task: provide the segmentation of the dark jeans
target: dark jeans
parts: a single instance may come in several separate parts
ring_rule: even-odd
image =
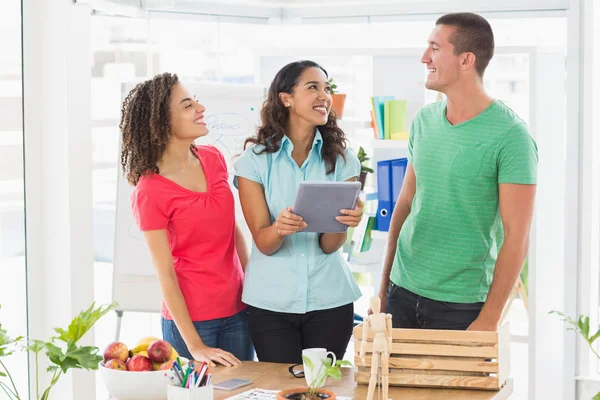
[[[241,361],[254,361],[254,351],[248,326],[248,310],[245,309],[240,312],[230,317],[205,321],[193,322],[194,325],[200,337],[205,345],[211,347],[221,349],[231,353]],[[162,318],[162,331],[164,340],[168,341],[182,357],[193,359],[174,321]]]
[[[249,306],[249,325],[253,341],[259,361],[279,363],[298,364],[302,363],[302,350],[308,348],[325,348],[335,354],[337,359],[342,360],[352,334],[354,309],[353,303],[343,306],[326,310],[313,311],[303,314],[279,313]]]
[[[387,293],[387,301],[386,312],[392,315],[393,328],[428,329],[459,330],[466,330],[471,323],[477,318],[484,304],[483,302],[473,303],[456,303],[433,300],[425,297],[420,296],[390,282]]]

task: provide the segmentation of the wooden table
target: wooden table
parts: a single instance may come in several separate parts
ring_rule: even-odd
[[[280,364],[256,362],[245,362],[241,365],[236,367],[216,367],[213,371],[213,384],[229,379],[234,378],[253,380],[253,385],[231,392],[215,390],[215,400],[221,400],[254,388],[276,390],[307,386],[304,378],[300,379],[293,377],[288,370],[289,364]],[[509,398],[513,391],[513,383],[511,379],[501,391],[490,391],[470,390],[390,387],[389,394],[390,399],[436,400],[504,400]],[[368,389],[366,385],[356,385],[353,379],[353,368],[342,368],[343,376],[341,381],[327,380],[326,388],[331,390],[340,396],[348,396],[358,400],[366,399]]]

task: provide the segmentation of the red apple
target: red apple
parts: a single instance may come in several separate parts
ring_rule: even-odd
[[[125,363],[129,357],[129,350],[125,344],[121,342],[111,342],[106,348],[104,352],[104,361],[106,362],[110,360],[115,359],[119,360]]]
[[[107,362],[103,365],[107,368],[112,369],[127,371],[127,367],[125,363],[122,361],[118,359],[112,359]]]
[[[127,361],[127,369],[130,371],[153,371],[153,366],[152,361],[148,358],[144,356],[140,355],[136,355]]]
[[[172,347],[170,343],[166,341],[162,340],[157,340],[150,344],[147,351],[148,352],[148,356],[153,362],[161,364],[169,360],[172,352]]]
[[[173,360],[170,360],[165,362],[159,366],[158,370],[170,370],[173,365]]]

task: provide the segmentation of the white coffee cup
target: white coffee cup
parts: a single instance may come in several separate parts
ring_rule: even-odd
[[[325,366],[323,365],[322,361],[326,359],[330,355],[333,360],[332,365],[336,364],[336,357],[334,353],[330,351],[329,352],[324,348],[312,348],[308,349],[304,349],[302,352],[302,355],[308,358],[312,362],[314,370],[311,370],[304,362],[304,372],[306,381],[308,386],[311,386],[312,381],[319,375],[319,370],[324,371]],[[322,388],[326,384],[324,379],[319,385],[315,385],[314,387]]]

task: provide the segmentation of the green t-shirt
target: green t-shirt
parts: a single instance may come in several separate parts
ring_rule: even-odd
[[[536,143],[530,135],[526,125],[508,106],[495,99],[492,104],[476,117],[456,125],[451,125],[446,118],[446,101],[441,101],[422,108],[415,116],[410,129],[409,146],[409,161],[413,166],[416,177],[416,191],[410,213],[401,230],[391,276],[393,283],[419,295],[439,301],[465,303],[483,302],[487,298],[498,253],[503,241],[503,228],[499,211],[499,183],[536,184],[538,154]]]

